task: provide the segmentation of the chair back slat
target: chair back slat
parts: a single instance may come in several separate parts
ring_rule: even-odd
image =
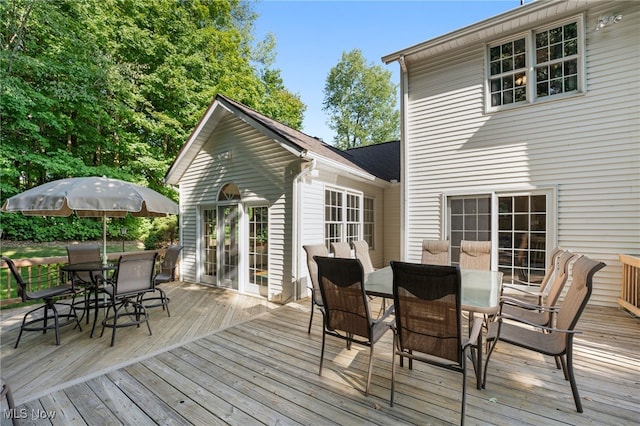
[[[369,308],[363,282],[364,275],[362,265],[358,259],[333,258],[316,256],[315,259],[318,266],[318,279],[324,304],[326,319],[326,329],[331,330],[339,330],[371,340]]]
[[[422,243],[422,251],[421,262],[422,264],[441,265],[449,265],[449,240],[428,240],[424,239]]]
[[[392,261],[394,301],[396,324],[399,345],[402,350],[415,351],[452,361],[458,365],[462,365],[461,334],[461,281],[460,268],[453,266],[427,265]]]

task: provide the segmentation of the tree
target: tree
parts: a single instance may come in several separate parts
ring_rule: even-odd
[[[361,51],[356,49],[349,52],[343,52],[341,61],[331,69],[327,78],[324,90],[323,110],[330,115],[329,127],[336,131],[335,144],[338,148],[344,149],[384,142],[398,138],[400,122],[399,112],[396,108],[397,96],[397,86],[391,82],[391,72],[377,65],[367,65]]]
[[[252,32],[256,15],[249,2],[238,0],[164,0],[148,1],[126,0],[1,0],[0,8],[0,202],[17,193],[48,181],[74,176],[105,175],[142,184],[176,199],[175,191],[163,185],[164,175],[192,130],[217,93],[224,94],[295,128],[301,128],[304,106],[299,98],[285,89],[279,70],[271,68],[274,45],[270,37],[255,47]],[[9,228],[15,216],[2,214],[3,228]]]

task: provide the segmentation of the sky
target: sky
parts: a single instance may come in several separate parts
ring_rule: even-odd
[[[322,109],[325,82],[331,68],[340,62],[342,53],[357,49],[361,50],[369,65],[378,65],[392,72],[392,83],[399,84],[399,64],[395,62],[386,65],[381,61],[382,57],[519,7],[521,0],[504,0],[494,1],[484,0],[466,1],[458,0],[386,1],[344,0],[340,1],[292,0],[287,1],[263,0],[253,5],[258,15],[255,34],[257,40],[262,40],[267,33],[272,33],[276,40],[274,67],[280,70],[284,85],[291,92],[298,95],[306,106],[302,131],[332,144],[335,134],[326,123],[329,118]]]

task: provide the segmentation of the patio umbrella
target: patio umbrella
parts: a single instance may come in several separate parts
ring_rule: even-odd
[[[5,212],[21,212],[25,215],[40,216],[68,216],[74,213],[81,217],[103,217],[103,254],[106,261],[106,223],[107,217],[123,217],[128,214],[139,217],[157,217],[178,214],[179,209],[177,204],[160,193],[145,187],[125,181],[103,177],[81,177],[56,180],[30,189],[7,199],[1,210]]]

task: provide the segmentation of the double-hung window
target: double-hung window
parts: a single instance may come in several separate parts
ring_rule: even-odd
[[[496,42],[487,46],[487,111],[495,111],[518,105],[532,103],[567,94],[576,94],[584,91],[584,53],[582,23],[581,17],[574,18]]]
[[[325,188],[325,217],[324,221],[325,227],[325,244],[329,247],[331,242],[348,242],[362,239],[366,236],[371,247],[373,240],[373,199],[364,197],[362,193],[349,190],[334,188]]]

